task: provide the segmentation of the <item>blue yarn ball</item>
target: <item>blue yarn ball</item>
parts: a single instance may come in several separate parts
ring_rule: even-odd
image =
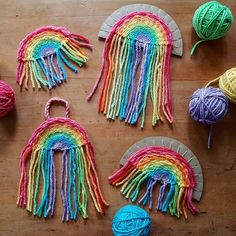
[[[151,228],[151,219],[148,213],[140,207],[132,205],[126,205],[118,210],[113,219],[112,224],[112,228],[114,236],[148,236],[150,232]]]

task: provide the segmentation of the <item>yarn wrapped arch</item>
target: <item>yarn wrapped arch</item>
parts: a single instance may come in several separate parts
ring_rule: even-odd
[[[132,5],[127,5],[120,8],[115,11],[105,20],[100,29],[98,35],[98,37],[106,39],[111,31],[113,26],[123,17],[128,14],[136,12],[148,12],[164,20],[168,28],[170,28],[173,39],[173,45],[172,54],[179,56],[183,56],[183,41],[181,32],[177,24],[171,16],[163,10],[155,6],[147,4],[130,4]]]

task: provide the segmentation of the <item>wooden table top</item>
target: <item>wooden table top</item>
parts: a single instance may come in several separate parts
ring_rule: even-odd
[[[235,23],[225,37],[219,40],[202,44],[191,59],[189,54],[192,46],[197,39],[192,27],[192,17],[196,8],[205,1],[199,0],[190,1],[184,0],[148,0],[143,2],[157,6],[171,15],[179,26],[183,35],[184,45],[184,56],[180,58],[172,56],[171,61],[171,80],[175,123],[172,129],[165,123],[153,128],[151,126],[151,107],[149,103],[148,108],[145,129],[126,126],[118,121],[108,122],[103,115],[97,113],[97,102],[100,90],[96,93],[92,101],[88,103],[85,98],[92,87],[99,73],[104,42],[98,40],[97,34],[102,23],[113,11],[122,6],[137,2],[130,0],[65,0],[61,1],[49,0],[38,1],[32,0],[19,1],[15,0],[0,0],[0,79],[8,82],[14,89],[16,93],[16,109],[0,121],[0,235],[104,235],[112,235],[111,228],[111,221],[116,211],[122,206],[129,202],[122,197],[119,190],[108,184],[107,178],[119,168],[119,161],[124,152],[134,143],[145,137],[159,135],[175,138],[187,145],[197,156],[203,168],[204,180],[204,192],[200,203],[194,202],[201,212],[196,216],[190,216],[186,221],[182,218],[178,220],[168,215],[164,215],[154,209],[150,213],[152,220],[152,235],[236,235],[236,112],[235,105],[230,105],[228,116],[214,127],[213,140],[213,150],[207,150],[208,127],[190,120],[188,112],[188,104],[190,95],[198,88],[204,86],[206,82],[222,74],[226,70],[235,66],[236,40],[236,30]],[[62,208],[59,194],[58,194],[55,218],[47,220],[35,218],[22,209],[16,207],[17,190],[19,178],[19,154],[34,130],[43,120],[43,112],[45,103],[51,96],[57,96],[68,100],[71,106],[71,118],[76,120],[86,129],[95,148],[95,152],[99,177],[104,194],[110,205],[104,217],[97,216],[91,200],[89,206],[89,220],[83,221],[80,216],[77,222],[67,223],[61,223]],[[86,67],[80,69],[78,75],[68,71],[68,82],[57,88],[47,91],[21,90],[15,81],[16,68],[17,64],[16,55],[19,42],[26,34],[43,25],[58,25],[67,27],[70,31],[81,34],[89,38],[94,46],[93,52],[86,50],[89,60]],[[221,2],[229,6],[236,17],[236,2],[232,0],[222,0]],[[53,115],[63,115],[63,107],[56,107],[53,111]]]

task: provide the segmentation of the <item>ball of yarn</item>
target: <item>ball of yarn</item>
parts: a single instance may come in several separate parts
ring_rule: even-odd
[[[227,113],[228,109],[228,100],[227,98],[222,91],[218,88],[208,87],[209,88],[204,88],[196,90],[190,98],[189,109],[190,116],[196,121],[200,122],[204,124],[213,124],[217,122],[223,118]]]
[[[236,68],[232,68],[232,69],[227,70],[223,75],[219,77],[219,86],[220,88],[231,102],[236,103]]]
[[[131,205],[127,205],[119,209],[115,215],[113,220],[112,223],[112,229],[115,236],[145,236],[149,235],[151,228],[151,219],[148,213],[140,207]]]
[[[230,28],[233,22],[233,17],[232,13],[229,8],[223,5],[216,1],[210,1],[200,6],[196,11],[193,17],[193,26],[197,34],[202,40],[195,44],[192,50],[191,55],[194,52],[198,44],[204,41],[217,39],[223,37]]]
[[[13,89],[5,82],[4,81],[0,81],[0,117],[1,117],[5,116],[8,112],[12,110],[15,104],[15,97]]]

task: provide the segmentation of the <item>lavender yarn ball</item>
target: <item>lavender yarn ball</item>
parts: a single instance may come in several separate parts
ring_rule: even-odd
[[[224,118],[224,117],[227,113],[228,109],[228,100],[226,96],[224,94],[219,88],[207,87],[208,88],[204,88],[196,90],[190,98],[189,109],[190,116],[196,121],[200,122],[204,124],[211,125],[215,123]]]

